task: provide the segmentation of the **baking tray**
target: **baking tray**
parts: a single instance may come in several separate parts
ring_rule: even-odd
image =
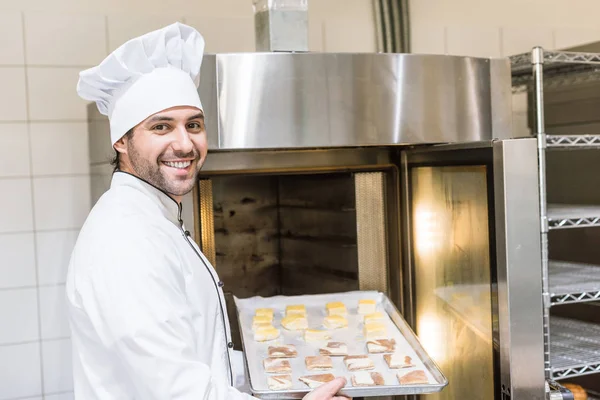
[[[366,397],[421,394],[439,392],[449,383],[433,360],[428,356],[415,335],[393,304],[385,294],[375,291],[354,291],[352,292],[295,296],[254,297],[245,299],[234,298],[240,329],[243,348],[245,353],[246,367],[250,388],[254,396],[263,399],[296,399],[304,397],[311,389],[297,378],[304,375],[327,373],[346,377],[348,383],[339,393],[351,397]],[[282,327],[280,322],[285,313],[286,305],[302,304],[306,306],[309,328],[323,328],[322,321],[326,315],[325,304],[334,301],[339,301],[345,303],[348,313],[348,328],[331,330],[331,341],[341,341],[347,344],[349,354],[368,354],[375,364],[375,368],[370,372],[380,372],[385,381],[385,386],[363,387],[353,387],[351,381],[352,372],[347,370],[343,362],[343,357],[333,357],[333,371],[307,371],[303,358],[310,355],[318,355],[318,349],[327,342],[305,343],[301,331],[288,331]],[[357,313],[357,305],[359,299],[374,299],[377,303],[377,311],[385,312],[389,337],[396,339],[396,351],[412,357],[415,367],[398,370],[389,369],[381,354],[369,354],[366,348],[366,342],[362,333],[362,320]],[[267,377],[262,364],[270,345],[294,344],[298,352],[298,356],[289,360],[292,367],[292,388],[279,391],[271,391],[267,385]],[[281,334],[277,340],[256,343],[252,330],[252,318],[256,308],[272,308],[274,312],[273,325],[280,330]],[[430,384],[408,385],[400,385],[396,376],[397,371],[408,372],[418,369],[424,369]]]

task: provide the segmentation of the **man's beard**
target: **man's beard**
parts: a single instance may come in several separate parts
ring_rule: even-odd
[[[156,187],[169,194],[176,196],[182,196],[190,192],[194,186],[199,167],[199,155],[195,148],[189,153],[174,152],[170,159],[188,159],[193,158],[192,165],[196,162],[196,169],[192,175],[191,179],[187,178],[176,181],[171,180],[166,177],[161,170],[161,163],[164,153],[159,156],[156,162],[143,158],[139,153],[132,142],[134,140],[130,140],[127,145],[128,149],[128,155],[131,161],[132,167],[139,177]]]

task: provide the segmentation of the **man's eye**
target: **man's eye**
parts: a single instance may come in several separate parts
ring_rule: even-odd
[[[202,129],[202,125],[201,124],[196,122],[193,122],[188,124],[188,128],[194,130]]]
[[[158,124],[152,128],[152,130],[161,131],[168,129],[168,126],[165,124]]]

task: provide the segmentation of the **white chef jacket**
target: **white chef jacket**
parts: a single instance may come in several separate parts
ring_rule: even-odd
[[[241,363],[230,370],[230,361],[242,359],[233,350],[223,294],[217,273],[186,233],[181,217],[181,206],[162,191],[135,176],[122,172],[114,172],[110,188],[93,208],[79,234],[70,262],[66,286],[69,316],[72,333],[74,388],[76,400],[88,400],[253,399],[232,386],[244,372]]]

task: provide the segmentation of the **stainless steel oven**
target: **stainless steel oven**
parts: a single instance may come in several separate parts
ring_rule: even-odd
[[[194,238],[217,270],[229,295],[230,321],[236,333],[232,296],[242,297],[341,292],[359,289],[379,289],[391,298],[449,380],[449,386],[431,399],[544,399],[542,300],[536,142],[532,138],[512,139],[511,134],[510,66],[507,60],[403,54],[251,53],[205,55],[199,89],[205,110],[210,151],[195,190],[183,200],[186,225],[193,226]],[[104,191],[111,172],[106,167],[106,144],[97,143],[105,121],[90,117],[94,188],[95,199]]]

